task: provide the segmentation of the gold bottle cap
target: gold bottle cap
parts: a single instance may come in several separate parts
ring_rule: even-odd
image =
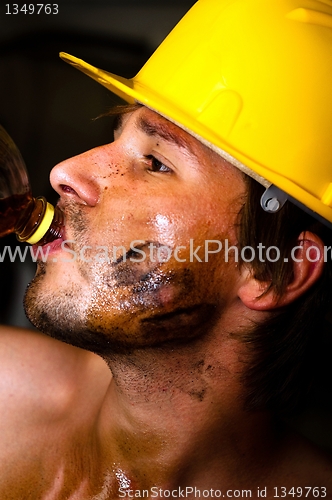
[[[45,213],[36,230],[26,241],[30,244],[35,244],[42,239],[47,232],[50,227],[53,220],[54,214],[54,206],[47,202],[46,205]]]

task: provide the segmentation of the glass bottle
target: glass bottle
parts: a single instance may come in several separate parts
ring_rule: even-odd
[[[22,242],[41,245],[48,243],[60,237],[64,224],[64,218],[63,213],[58,207],[54,207],[43,197],[36,198],[32,196],[30,184],[24,161],[18,149],[13,141],[4,128],[0,124],[0,237],[4,236],[11,233],[16,233],[17,239]]]

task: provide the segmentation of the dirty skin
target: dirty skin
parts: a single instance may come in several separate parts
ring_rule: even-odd
[[[167,262],[158,262],[156,258],[150,259],[148,251],[151,241],[140,246],[140,250],[146,252],[148,258],[141,262],[134,262],[131,249],[124,258],[119,258],[117,262],[110,265],[112,269],[107,273],[103,272],[98,281],[98,287],[94,288],[95,296],[91,302],[87,322],[88,329],[108,336],[109,341],[110,353],[117,351],[122,347],[126,350],[140,347],[175,346],[182,342],[188,342],[200,335],[209,327],[214,320],[217,312],[214,302],[206,295],[206,291],[197,282],[197,278],[192,269],[171,259]],[[159,248],[162,244],[154,242],[154,247]]]

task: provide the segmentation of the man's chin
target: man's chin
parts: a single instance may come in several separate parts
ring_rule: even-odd
[[[32,325],[42,332],[54,338],[79,347],[84,347],[78,345],[80,337],[78,333],[83,330],[82,303],[78,298],[83,294],[79,286],[71,284],[66,290],[49,290],[45,281],[46,267],[44,263],[40,263],[35,276],[27,288],[25,294],[23,303],[26,315]]]
[[[124,331],[120,333],[118,327],[114,329],[115,338],[112,338],[112,328],[106,333],[89,329],[86,319],[86,313],[89,307],[82,307],[82,292],[79,286],[71,284],[66,290],[60,290],[53,292],[48,291],[45,282],[45,265],[41,264],[38,268],[36,275],[26,290],[24,300],[24,307],[26,315],[33,326],[45,334],[55,339],[85,350],[88,350],[106,358],[112,353],[124,353],[140,346],[135,342],[128,342],[128,337]]]

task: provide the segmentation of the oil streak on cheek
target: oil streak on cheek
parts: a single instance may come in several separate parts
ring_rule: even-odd
[[[102,333],[107,339],[109,348],[121,345],[131,347],[160,345],[166,342],[187,342],[204,334],[215,320],[218,312],[215,302],[215,294],[207,293],[207,288],[211,288],[205,275],[202,284],[200,278],[201,274],[195,265],[188,266],[173,259],[161,262],[154,258],[146,259],[141,261],[129,258],[135,256],[130,249],[124,258],[119,258],[117,262],[107,267],[103,266],[100,270],[100,274],[88,312],[87,325],[90,331]]]

